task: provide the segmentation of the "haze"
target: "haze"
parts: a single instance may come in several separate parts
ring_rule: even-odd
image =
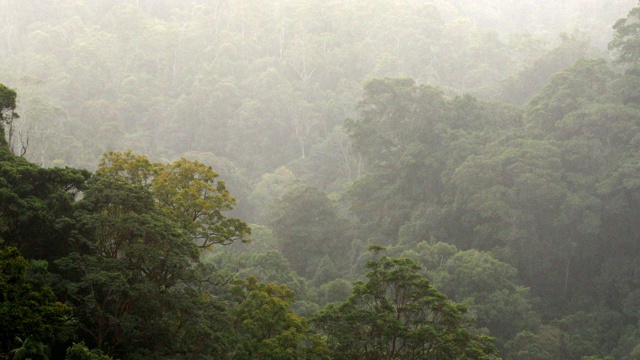
[[[640,56],[633,27],[635,0],[570,0],[522,1],[500,0],[359,0],[201,1],[181,0],[79,1],[7,0],[0,2],[0,82],[19,95],[9,146],[26,150],[25,159],[44,168],[100,169],[100,158],[108,151],[140,153],[156,164],[174,164],[184,158],[212,167],[236,201],[224,198],[224,215],[248,223],[254,231],[250,242],[219,241],[201,257],[219,279],[257,277],[258,281],[285,285],[297,294],[291,310],[310,319],[328,304],[343,302],[351,294],[353,281],[366,279],[366,263],[381,251],[388,256],[411,259],[421,266],[420,273],[448,297],[469,307],[469,317],[476,320],[473,330],[493,336],[500,356],[506,359],[637,359],[640,353],[640,221],[640,151]],[[223,290],[210,291],[228,302]],[[116,349],[110,355],[125,356],[126,350]]]

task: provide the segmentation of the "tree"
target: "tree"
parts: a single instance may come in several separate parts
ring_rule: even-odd
[[[303,276],[309,278],[313,275],[324,255],[335,254],[343,254],[346,248],[346,221],[338,215],[336,210],[326,195],[311,185],[299,184],[290,188],[288,192],[275,204],[272,216],[273,232],[275,236],[281,240],[281,251],[290,262],[294,270]],[[338,264],[341,260],[339,256],[333,256]]]
[[[304,163],[303,173],[305,181],[315,185],[327,192],[339,191],[343,189],[346,183],[357,180],[364,172],[362,161],[362,156],[354,154],[351,148],[351,142],[342,126],[335,126],[323,141],[313,147],[308,158]]]
[[[561,358],[567,355],[567,351],[563,345],[565,334],[561,330],[551,326],[542,326],[536,335],[529,331],[523,331],[517,334],[510,342],[506,344],[507,351],[506,352],[509,356],[515,359],[530,360],[548,360]]]
[[[33,339],[30,336],[23,340],[17,336],[15,339],[19,346],[18,348],[12,349],[9,353],[13,360],[29,360],[33,359],[38,360],[49,360],[49,351],[48,347],[41,343]]]
[[[72,328],[72,310],[69,306],[57,301],[52,289],[33,274],[35,264],[31,263],[24,258],[15,247],[6,247],[0,251],[0,353],[5,353],[16,345],[16,354],[22,354],[24,358],[33,351],[39,354],[43,342],[47,344],[53,344],[57,341],[65,340],[65,336],[69,336]]]
[[[216,279],[215,283],[223,283],[227,281],[226,279],[239,278],[255,277],[260,283],[272,283],[285,286],[293,291],[298,299],[307,298],[308,288],[308,281],[293,270],[289,262],[280,251],[272,248],[258,252],[243,252],[238,255],[224,249],[212,252],[203,259],[203,263],[211,267],[216,269]],[[249,247],[262,240],[260,239],[242,247]]]
[[[326,334],[335,359],[490,359],[495,350],[490,338],[475,333],[468,328],[468,324],[464,317],[466,306],[449,301],[446,296],[436,290],[426,279],[419,275],[420,267],[408,258],[391,258],[384,256],[367,263],[366,267],[369,271],[366,276],[367,282],[359,281],[355,283],[351,296],[340,305],[330,305],[313,318],[312,323]]]
[[[197,247],[186,232],[158,209],[152,196],[144,187],[131,185],[121,179],[97,174],[89,184],[82,200],[77,204],[78,234],[75,240],[75,252],[57,261],[65,279],[63,283],[64,297],[69,303],[73,304],[81,338],[110,355],[137,351],[141,349],[154,349],[165,345],[160,342],[169,326],[167,322],[170,314],[178,312],[185,296],[194,296],[186,290],[195,286],[199,280],[195,270],[198,260]]]
[[[358,153],[362,154],[369,164],[375,168],[397,165],[400,156],[407,151],[412,143],[429,140],[436,135],[432,132],[437,123],[441,121],[444,114],[446,103],[442,91],[434,87],[418,86],[410,79],[386,79],[382,80],[371,80],[365,84],[363,98],[358,105],[360,112],[359,118],[354,120],[347,120],[346,128],[353,142],[354,150]]]
[[[164,353],[178,353],[219,357],[226,353],[230,342],[225,334],[224,305],[216,301],[204,301],[203,286],[210,274],[200,261],[198,248],[230,243],[249,234],[249,226],[237,219],[227,218],[221,213],[232,208],[234,200],[211,168],[198,162],[182,159],[170,164],[153,163],[143,156],[127,153],[110,152],[105,154],[98,169],[75,206],[76,234],[73,238],[74,252],[56,262],[65,278],[62,296],[75,307],[81,339],[110,355],[154,357]],[[200,343],[203,338],[216,339],[216,344],[208,345]]]
[[[65,360],[112,360],[111,358],[94,349],[90,350],[82,343],[75,343],[66,350]]]
[[[191,161],[183,158],[166,165],[158,165],[158,171],[151,184],[152,192],[162,211],[191,235],[201,248],[207,248],[213,245],[227,245],[237,240],[242,241],[250,234],[250,229],[245,223],[238,219],[225,217],[222,212],[232,210],[235,204],[235,200],[226,189],[225,182],[217,179],[218,175],[210,167],[196,161]]]
[[[636,70],[640,64],[640,7],[636,7],[630,10],[626,18],[619,19],[614,25],[613,28],[615,31],[613,39],[609,44],[609,49],[617,52],[617,62],[628,65],[632,70]]]
[[[250,277],[246,280],[236,280],[231,290],[239,304],[231,310],[238,339],[238,344],[232,358],[238,360],[262,359],[267,360],[294,360],[301,359],[312,360],[329,359],[327,346],[323,338],[308,329],[305,319],[294,314],[290,308],[295,299],[294,292],[283,285],[265,284],[259,283],[254,277]]]
[[[16,101],[17,93],[13,90],[9,89],[4,85],[0,83],[0,147],[9,146],[14,153],[17,151],[14,148],[15,133],[14,120],[20,117],[15,111],[16,107]],[[27,152],[28,140],[23,140],[21,137],[21,148],[18,152],[18,155],[23,156]]]
[[[135,154],[130,151],[124,152],[111,151],[104,154],[96,174],[117,178],[129,184],[142,187],[151,193],[159,209],[169,218],[187,232],[200,247],[205,248],[215,245],[228,245],[237,240],[244,241],[250,233],[250,229],[245,223],[238,219],[225,217],[223,212],[232,210],[236,202],[227,190],[224,181],[217,179],[218,175],[212,168],[197,161],[193,161],[182,158],[170,164],[152,163],[144,156]]]
[[[417,248],[416,256],[425,267],[430,279],[437,288],[455,301],[464,303],[477,320],[476,326],[489,329],[499,349],[518,332],[527,329],[534,329],[540,324],[537,315],[533,310],[532,300],[528,288],[517,285],[517,272],[515,268],[494,258],[488,253],[475,250],[458,251],[455,246],[442,243],[431,244],[421,243]]]
[[[0,238],[4,240],[6,244],[17,247],[28,258],[52,260],[61,256],[65,256],[70,251],[69,240],[73,231],[73,205],[75,198],[84,187],[85,182],[89,176],[89,171],[67,168],[57,168],[45,169],[29,162],[24,158],[15,156],[6,148],[0,147]]]
[[[482,145],[490,142],[500,133],[498,129],[509,129],[517,125],[518,113],[509,108],[479,101],[472,96],[466,95],[451,99],[446,97],[443,90],[430,86],[418,85],[411,79],[370,80],[365,86],[363,97],[358,105],[359,115],[356,119],[346,121],[345,126],[353,143],[353,150],[362,156],[370,169],[370,173],[356,181],[347,191],[347,198],[351,203],[351,209],[363,224],[367,233],[380,243],[397,240],[399,229],[404,225],[411,222],[414,229],[428,228],[415,235],[416,242],[423,241],[427,231],[439,231],[448,224],[438,224],[447,206],[447,179],[466,158],[481,151]]]
[[[274,200],[281,198],[294,183],[298,181],[296,175],[286,167],[282,166],[273,171],[262,175],[259,181],[254,186],[252,192],[249,197],[250,200],[257,205],[257,221],[267,222],[266,215],[267,211],[273,207]]]

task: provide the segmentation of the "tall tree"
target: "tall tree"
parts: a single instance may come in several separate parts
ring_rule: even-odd
[[[309,329],[305,319],[294,314],[290,307],[295,299],[294,292],[283,285],[265,284],[259,283],[254,277],[250,277],[246,280],[236,280],[231,290],[238,302],[237,306],[231,310],[234,326],[238,336],[238,345],[231,359],[236,360],[263,359],[298,360],[324,360],[329,359],[327,345],[323,338]]]
[[[77,234],[74,238],[74,252],[57,262],[65,279],[62,296],[74,306],[82,338],[90,345],[103,350],[109,355],[126,356],[158,356],[164,353],[205,354],[221,357],[228,349],[229,341],[220,325],[225,323],[224,308],[219,302],[203,300],[203,286],[208,275],[201,266],[198,248],[227,243],[244,238],[249,232],[248,226],[240,220],[227,218],[222,215],[223,210],[230,210],[234,202],[222,181],[216,181],[217,173],[203,164],[182,159],[171,164],[152,163],[145,157],[132,153],[107,153],[95,175],[88,184],[80,201],[76,204]],[[215,346],[204,346],[188,337],[214,337],[219,343]],[[200,317],[205,317],[211,320],[191,322]]]
[[[74,229],[73,203],[90,175],[88,171],[69,168],[43,168],[13,154],[7,146],[0,146],[0,239],[4,240],[5,244],[17,247],[28,258],[52,260],[65,255],[71,250],[69,240]]]
[[[17,95],[15,91],[8,88],[2,84],[0,84],[0,147],[8,146],[13,135],[13,120],[17,118],[18,114],[15,112],[16,106],[16,97]],[[8,135],[8,139],[4,138]]]
[[[139,186],[149,191],[160,210],[188,233],[199,246],[205,248],[215,245],[226,245],[238,240],[243,241],[250,233],[250,228],[241,220],[224,216],[223,212],[232,210],[235,204],[235,200],[226,188],[224,181],[217,179],[218,175],[212,168],[197,161],[193,161],[182,158],[170,164],[152,163],[144,156],[129,152],[116,152],[112,151],[104,154],[96,173],[120,179],[135,186]]]
[[[98,175],[91,182],[78,206],[79,233],[76,242],[76,252],[58,261],[65,277],[63,297],[73,305],[82,337],[89,344],[105,351],[110,355],[136,351],[132,345],[137,342],[141,348],[158,346],[151,339],[161,336],[167,328],[166,320],[169,312],[176,311],[184,292],[177,289],[193,286],[196,280],[194,267],[198,257],[197,248],[186,233],[157,209],[151,195],[143,187],[128,185],[122,180]]]
[[[466,310],[465,306],[450,301],[419,274],[420,268],[415,262],[406,258],[389,258],[385,256],[367,263],[366,267],[369,271],[366,276],[366,282],[355,282],[352,294],[344,303],[337,305],[330,305],[313,318],[313,324],[327,334],[329,343],[336,359],[490,359],[495,350],[489,338],[469,330],[464,314]]]

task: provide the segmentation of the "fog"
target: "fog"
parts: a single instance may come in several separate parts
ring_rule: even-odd
[[[423,274],[450,298],[468,305],[479,329],[495,337],[500,355],[508,359],[575,359],[636,358],[640,352],[637,306],[640,302],[638,163],[639,122],[638,59],[633,16],[619,24],[638,3],[634,0],[433,0],[280,0],[276,1],[106,0],[5,0],[0,2],[0,83],[18,92],[13,147],[27,147],[26,159],[45,168],[70,166],[95,171],[104,152],[131,150],[161,164],[185,158],[212,166],[235,198],[235,209],[226,213],[253,225],[252,241],[219,248],[207,255],[211,266],[291,287],[298,294],[298,314],[311,317],[321,306],[347,298],[352,280],[364,279],[369,244],[386,246],[389,255],[414,259],[424,270]],[[261,262],[264,257],[278,259],[278,266]],[[533,347],[545,350],[527,358]]]

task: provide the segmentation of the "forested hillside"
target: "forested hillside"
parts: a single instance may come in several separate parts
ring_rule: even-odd
[[[296,159],[310,157],[314,146],[327,139],[340,140],[339,126],[353,111],[366,78],[405,77],[446,89],[448,93],[500,94],[522,104],[552,75],[586,54],[601,51],[610,38],[611,24],[629,10],[633,1],[550,2],[546,4],[499,2],[413,2],[389,0],[340,2],[334,1],[242,1],[12,1],[0,3],[3,18],[0,34],[0,80],[19,90],[23,129],[31,138],[30,159],[46,166],[57,164],[94,168],[102,152],[114,149],[130,149],[159,158],[174,159],[186,153],[203,153],[223,164],[241,169],[250,180]],[[514,76],[507,91],[499,83]]]
[[[0,2],[0,131],[0,357],[90,359],[640,359],[640,61],[640,7],[636,1],[284,1],[11,1]]]

